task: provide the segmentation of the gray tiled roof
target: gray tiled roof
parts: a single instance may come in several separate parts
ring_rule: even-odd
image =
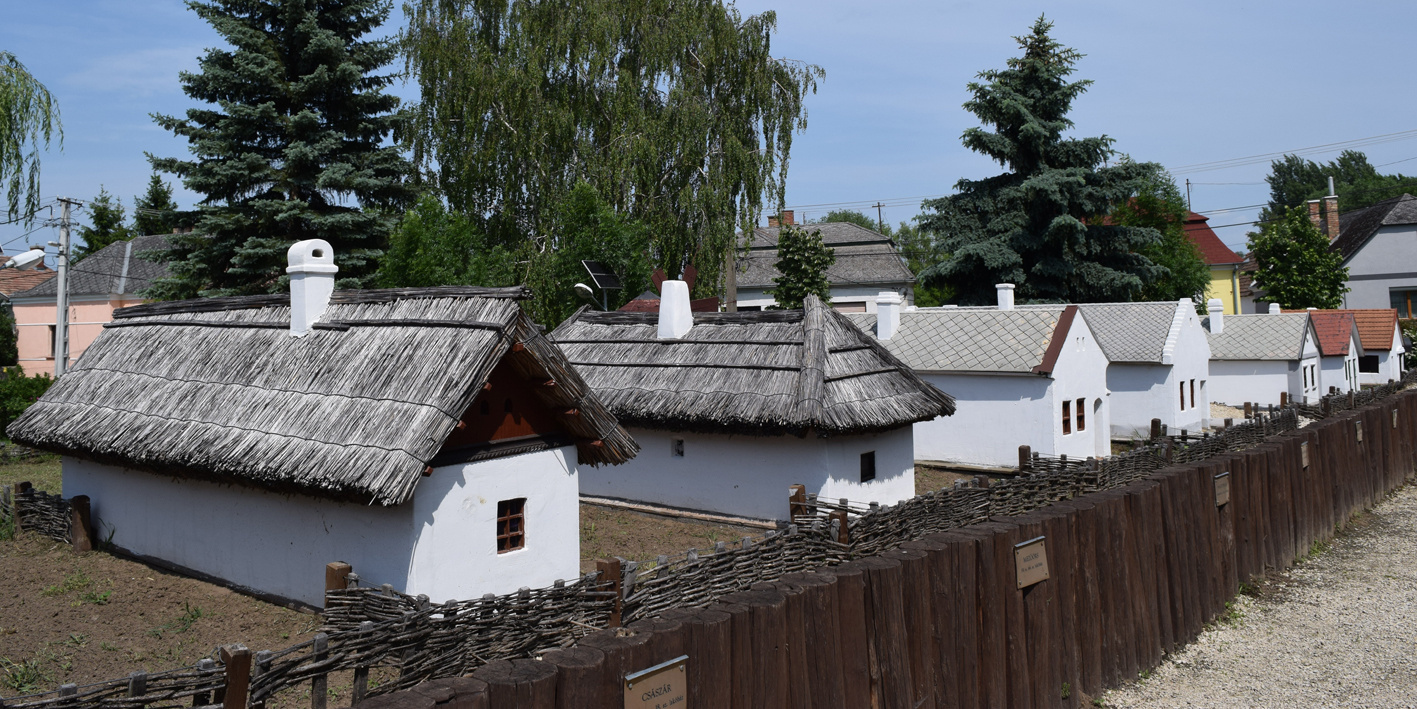
[[[1164,348],[1178,307],[1176,302],[1137,302],[1133,303],[1115,303],[1081,304],[1079,310],[1110,362],[1162,362]]]
[[[806,229],[819,230],[826,245],[833,248],[836,255],[836,263],[828,269],[827,276],[833,286],[867,285],[913,283],[914,276],[902,261],[891,240],[885,236],[852,223],[836,222],[820,224],[798,225]],[[739,288],[771,288],[775,286],[774,280],[779,274],[775,266],[777,259],[776,243],[780,229],[776,227],[755,229],[749,254],[739,260],[739,275],[737,280]]]
[[[1223,316],[1223,331],[1219,334],[1209,333],[1210,317],[1204,318],[1202,324],[1207,332],[1213,360],[1298,360],[1302,358],[1303,346],[1306,331],[1309,327],[1309,318],[1307,314],[1273,314],[1227,315]]]
[[[1042,362],[1065,306],[1037,306],[1003,311],[992,308],[956,308],[924,309],[902,312],[900,326],[893,338],[881,342],[891,353],[918,371],[962,371],[1016,373],[1029,373]],[[876,314],[847,314],[864,331],[875,334]]]
[[[148,287],[152,281],[167,274],[166,265],[143,259],[140,254],[146,251],[169,248],[165,235],[147,235],[111,244],[72,265],[68,274],[69,296],[137,294]],[[57,279],[50,279],[30,289],[16,294],[14,298],[55,296],[57,292]]]
[[[1353,257],[1382,226],[1407,225],[1417,223],[1417,199],[1407,193],[1400,196],[1379,202],[1369,207],[1340,214],[1340,234],[1330,245],[1330,249],[1339,253],[1345,262]]]

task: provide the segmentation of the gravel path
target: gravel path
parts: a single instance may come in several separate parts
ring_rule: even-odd
[[[1325,551],[1298,565],[1262,589],[1258,598],[1240,595],[1229,618],[1201,635],[1200,639],[1166,659],[1147,679],[1103,696],[1108,707],[1417,707],[1417,485],[1409,485],[1360,518]]]

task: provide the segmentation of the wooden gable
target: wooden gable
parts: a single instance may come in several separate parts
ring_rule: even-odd
[[[478,395],[461,417],[459,427],[452,432],[435,461],[434,465],[517,454],[534,449],[568,444],[572,438],[560,419],[568,412],[551,409],[536,393],[536,387],[556,386],[554,382],[527,380],[507,356],[495,367]]]

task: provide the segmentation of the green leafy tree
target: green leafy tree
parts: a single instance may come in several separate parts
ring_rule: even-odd
[[[7,303],[0,307],[0,367],[12,367],[18,364],[17,338],[17,327],[11,304]]]
[[[62,126],[57,102],[48,90],[32,76],[22,63],[11,53],[0,50],[0,179],[5,185],[7,219],[30,224],[40,202],[40,150],[48,148],[52,137],[57,137],[62,148]]]
[[[887,223],[882,223],[857,210],[832,210],[824,217],[811,223],[849,222],[872,230],[891,238],[912,274],[918,274],[930,266],[947,259],[948,255],[944,253],[934,235],[922,230],[915,224],[903,221],[894,229]],[[914,304],[923,307],[932,307],[947,303],[953,296],[953,291],[948,284],[941,282],[928,283],[921,281],[914,286]]]
[[[25,376],[23,370],[17,367],[10,367],[0,373],[0,431],[4,430],[12,422],[16,419],[50,387],[54,380],[47,374],[41,374],[31,377]]]
[[[376,283],[379,287],[421,287],[453,285],[505,286],[519,282],[515,255],[503,247],[487,244],[485,236],[473,223],[460,215],[448,212],[440,200],[426,193],[405,215],[391,236],[389,247],[378,272]]]
[[[1147,164],[1151,171],[1141,180],[1136,195],[1116,206],[1111,216],[1112,223],[1124,226],[1154,229],[1161,237],[1140,252],[1150,260],[1165,269],[1165,274],[1146,282],[1137,297],[1141,300],[1174,300],[1191,297],[1197,304],[1203,304],[1204,294],[1210,283],[1210,271],[1199,250],[1186,234],[1185,224],[1189,211],[1173,177],[1158,165]]]
[[[1292,155],[1285,155],[1282,159],[1273,161],[1270,175],[1265,178],[1271,189],[1270,203],[1259,213],[1261,222],[1280,219],[1287,208],[1304,205],[1308,201],[1329,195],[1328,178],[1333,176],[1341,210],[1346,211],[1363,208],[1414,190],[1417,185],[1417,178],[1396,174],[1382,175],[1369,163],[1365,154],[1359,151],[1346,150],[1336,159],[1327,163],[1319,163]]]
[[[132,230],[136,235],[169,234],[178,224],[178,207],[172,198],[173,191],[170,185],[161,180],[155,172],[151,177],[146,192],[142,195],[134,198],[134,214]]]
[[[777,247],[778,259],[776,266],[780,275],[774,278],[775,287],[771,293],[776,301],[776,307],[782,309],[801,309],[807,295],[815,295],[824,302],[830,302],[830,283],[826,274],[827,269],[835,263],[835,254],[833,250],[825,246],[819,230],[790,225],[780,228]]]
[[[410,141],[416,160],[427,169],[453,209],[481,220],[493,241],[541,253],[552,247],[561,207],[577,184],[586,181],[617,214],[646,225],[651,236],[650,257],[672,277],[691,263],[699,270],[699,292],[716,291],[719,273],[739,230],[749,234],[764,204],[781,204],[793,134],[806,126],[804,99],[824,74],[819,67],[772,57],[770,43],[776,22],[774,12],[744,18],[720,0],[411,0],[406,11],[410,23],[402,37],[408,68],[422,90]]]
[[[857,210],[841,209],[829,211],[824,217],[809,223],[851,223],[887,236],[891,235],[891,226],[878,221]]]
[[[960,180],[953,195],[923,203],[927,211],[918,219],[921,229],[942,236],[942,248],[950,257],[919,274],[926,283],[946,283],[956,288],[958,301],[969,305],[994,302],[996,282],[1015,282],[1020,299],[1080,302],[1127,301],[1140,294],[1145,283],[1162,275],[1164,270],[1141,253],[1159,238],[1153,229],[1105,224],[1100,217],[1135,193],[1148,168],[1131,162],[1106,167],[1113,154],[1111,137],[1063,138],[1062,133],[1074,126],[1067,116],[1074,100],[1086,90],[1091,81],[1066,81],[1082,54],[1058,44],[1049,34],[1052,24],[1040,16],[1027,36],[1016,37],[1024,56],[1008,60],[1007,69],[982,71],[968,87],[972,97],[963,106],[993,130],[970,128],[963,135],[963,145],[997,161],[1007,172],[981,180]]]
[[[1265,292],[1265,301],[1278,303],[1282,308],[1291,309],[1315,308],[1328,309],[1341,307],[1343,294],[1347,292],[1348,268],[1341,265],[1341,256],[1329,249],[1329,240],[1315,227],[1302,206],[1296,206],[1285,210],[1279,219],[1262,224],[1260,232],[1250,234],[1249,248],[1257,263],[1253,276],[1255,285]]]
[[[125,210],[122,203],[101,187],[99,195],[90,201],[83,209],[88,212],[89,225],[79,228],[78,235],[83,244],[73,249],[73,260],[76,264],[85,257],[113,243],[130,239],[135,235],[125,224]]]
[[[173,247],[159,254],[168,263],[170,276],[155,284],[148,293],[162,299],[285,291],[286,249],[295,241],[320,237],[334,247],[340,289],[368,286],[397,217],[414,199],[407,178],[412,168],[395,146],[384,144],[401,121],[398,98],[382,92],[395,78],[377,71],[395,59],[393,41],[361,39],[386,19],[391,5],[383,0],[213,0],[187,4],[216,30],[230,47],[210,49],[199,61],[200,72],[180,74],[185,94],[209,105],[188,110],[185,118],[153,115],[159,125],[188,140],[193,160],[149,157],[157,171],[178,174],[188,188],[202,195],[196,232],[168,237]]]

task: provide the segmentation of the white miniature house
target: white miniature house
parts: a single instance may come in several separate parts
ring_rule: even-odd
[[[1110,406],[1107,391],[1107,359],[1084,319],[1073,305],[1014,306],[1012,284],[999,284],[997,307],[906,308],[881,296],[877,313],[849,316],[925,380],[955,397],[957,412],[952,416],[915,424],[915,458],[919,460],[1005,468],[1017,465],[1020,445],[1028,445],[1034,453],[1084,458],[1110,455]]]
[[[578,476],[590,465],[623,463],[637,447],[517,305],[526,289],[449,288],[334,291],[335,263],[328,243],[316,240],[296,243],[289,254],[292,294],[155,303],[122,310],[66,375],[7,429],[13,440],[64,455],[64,493],[90,496],[97,532],[123,553],[269,597],[311,606],[322,606],[326,563],[348,561],[366,584],[385,584],[442,601],[547,585],[579,576]]]
[[[1170,430],[1198,430],[1207,425],[1210,416],[1208,387],[1210,351],[1207,336],[1193,302],[1188,298],[1170,302],[1080,304],[1080,311],[1108,359],[1107,387],[1110,392],[1111,430],[1114,437],[1148,436],[1152,420],[1157,419]]]
[[[1277,305],[1272,304],[1269,314],[1226,315],[1216,299],[1208,303],[1209,317],[1204,320],[1211,350],[1210,377],[1210,399],[1215,402],[1236,406],[1249,402],[1267,406],[1281,404],[1281,393],[1287,401],[1315,403],[1321,395],[1318,346],[1315,331],[1307,313],[1280,313]]]
[[[579,311],[550,334],[596,394],[643,448],[628,464],[583,472],[580,481],[583,494],[763,520],[787,519],[789,487],[798,483],[825,499],[891,505],[915,495],[912,423],[952,413],[951,398],[923,381],[834,310],[809,295],[803,309],[733,313],[690,313],[687,288],[682,281],[665,281],[658,313]]]

